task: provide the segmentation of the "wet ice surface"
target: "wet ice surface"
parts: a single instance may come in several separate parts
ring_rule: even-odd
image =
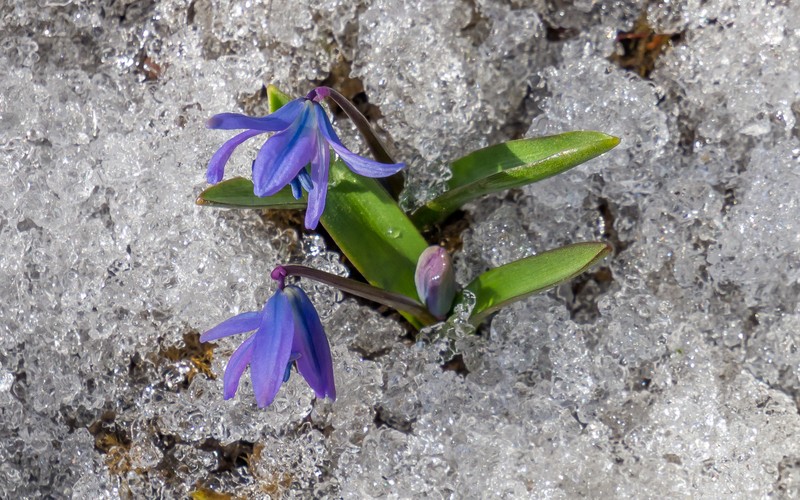
[[[800,95],[800,13],[785,2],[730,1],[650,3],[650,22],[659,31],[682,34],[646,80],[609,62],[617,31],[630,31],[646,2],[362,1],[196,1],[159,2],[8,2],[0,6],[0,156],[5,173],[0,180],[0,497],[180,497],[200,488],[244,496],[406,496],[463,497],[687,496],[796,497],[800,492],[800,353],[798,176]],[[484,269],[572,241],[607,238],[618,248],[600,272],[503,310],[478,337],[456,328],[450,340],[410,344],[401,323],[322,287],[306,285],[331,335],[339,400],[320,402],[298,377],[291,378],[268,410],[257,410],[245,380],[235,401],[221,400],[221,373],[237,339],[221,340],[211,354],[191,344],[193,335],[235,313],[260,307],[272,290],[266,274],[278,262],[303,262],[342,274],[348,271],[323,241],[252,213],[200,209],[192,201],[203,185],[204,163],[228,135],[202,129],[213,112],[264,109],[257,92],[268,81],[299,94],[326,77],[343,57],[386,117],[379,122],[412,170],[412,205],[440,188],[444,161],[476,147],[518,136],[594,128],[623,138],[618,149],[556,179],[468,206],[472,222],[456,260],[461,284]],[[231,173],[245,173],[255,146],[234,156]],[[467,371],[440,368],[456,352]]]

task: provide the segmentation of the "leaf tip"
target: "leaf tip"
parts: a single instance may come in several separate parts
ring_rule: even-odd
[[[605,133],[603,132],[595,131],[593,132],[598,135],[596,137],[598,145],[602,145],[605,151],[611,150],[615,147],[620,144],[622,138]]]
[[[590,266],[613,252],[613,247],[610,243],[606,242],[586,242],[574,244],[577,245],[582,245],[593,246],[597,248],[596,255],[592,258]]]
[[[603,148],[603,152],[608,151],[619,145],[621,141],[620,137],[615,136],[598,131],[577,131],[576,133],[587,133],[592,134],[592,137],[595,142],[595,144]]]
[[[291,100],[290,96],[281,91],[278,87],[270,83],[268,84],[266,89],[269,109],[271,114],[276,111]]]
[[[613,247],[610,243],[604,242],[598,242],[601,246],[598,250],[596,254],[587,265],[586,268],[587,269],[593,266],[608,256],[613,252]]]

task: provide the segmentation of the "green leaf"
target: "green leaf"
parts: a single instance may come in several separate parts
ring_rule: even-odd
[[[269,84],[267,87],[267,92],[268,104],[270,113],[273,113],[293,99],[288,95],[279,90],[275,85]]]
[[[567,170],[612,149],[620,142],[618,138],[594,131],[577,131],[551,136],[512,141],[481,149],[455,161],[451,166],[452,174],[447,191],[413,213],[412,218],[420,228],[440,222],[468,201],[490,193],[534,183]]]
[[[288,186],[274,195],[266,197],[259,197],[255,195],[252,181],[240,177],[236,177],[219,183],[206,189],[197,197],[196,204],[204,206],[232,208],[265,209],[296,209],[305,208],[307,203],[304,199],[294,199],[291,190]]]
[[[525,258],[485,272],[472,281],[465,289],[473,293],[477,299],[472,313],[471,322],[477,325],[490,314],[511,303],[547,289],[572,278],[582,273],[610,253],[611,249],[607,244],[600,242],[587,242],[573,244]],[[458,300],[464,300],[462,295]]]
[[[331,165],[326,207],[320,221],[342,251],[358,270],[372,285],[416,299],[417,295],[414,279],[416,264],[420,254],[428,245],[416,227],[382,186],[373,179],[359,176],[351,172],[339,159]],[[409,314],[401,312],[416,328],[422,326],[425,322]]]
[[[447,185],[452,189],[463,186],[493,174],[518,167],[538,165],[536,173],[536,181],[546,177],[537,177],[547,172],[553,176],[568,168],[565,163],[573,166],[599,155],[613,148],[619,143],[619,139],[600,132],[590,131],[574,131],[556,135],[510,141],[481,149],[454,161],[451,168],[453,174]],[[577,163],[564,162],[564,157],[581,160]],[[558,159],[562,160],[553,165],[549,163],[542,164],[543,159],[554,161]]]

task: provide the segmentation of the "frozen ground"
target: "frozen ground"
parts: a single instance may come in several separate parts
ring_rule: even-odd
[[[800,4],[791,0],[630,1],[402,0],[204,0],[140,1],[0,0],[0,14],[0,486],[1,498],[185,498],[189,492],[210,490],[240,496],[535,498],[597,497],[796,498],[800,493],[800,200],[800,69]],[[445,160],[492,141],[577,129],[596,129],[621,136],[617,150],[557,179],[472,205],[457,262],[461,283],[486,267],[572,241],[605,238],[617,248],[599,272],[502,311],[478,337],[461,331],[453,344],[408,342],[403,324],[322,287],[311,290],[332,340],[339,397],[335,403],[319,402],[296,376],[267,411],[257,409],[246,384],[235,401],[222,401],[220,375],[236,340],[221,341],[212,353],[193,345],[196,333],[237,312],[257,308],[272,291],[266,272],[289,259],[347,273],[320,237],[299,235],[282,222],[253,213],[200,209],[192,201],[203,186],[205,162],[228,134],[203,129],[206,117],[231,109],[263,114],[262,84],[272,82],[293,93],[304,93],[332,72],[349,72],[386,117],[379,122],[411,169],[410,205],[439,188]],[[644,11],[656,32],[676,35],[647,80],[611,61],[617,32],[629,32]],[[457,370],[440,368],[456,352],[464,362]],[[240,153],[233,169],[245,173],[250,153]]]

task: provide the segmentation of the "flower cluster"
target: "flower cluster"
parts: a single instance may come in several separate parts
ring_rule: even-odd
[[[449,255],[442,247],[434,246],[422,252],[417,265],[415,283],[422,304],[411,298],[316,270],[294,265],[278,266],[270,276],[279,283],[277,289],[260,312],[246,312],[233,317],[206,331],[199,340],[206,342],[246,332],[253,332],[233,353],[226,367],[223,379],[223,395],[226,400],[234,397],[245,369],[249,366],[257,405],[263,408],[271,404],[283,383],[288,380],[293,364],[319,397],[334,400],[336,396],[330,348],[318,314],[305,292],[297,286],[284,284],[289,271],[339,287],[357,295],[407,311],[432,322],[444,318],[451,307],[455,291],[454,275]],[[213,184],[222,181],[225,166],[236,148],[246,140],[266,132],[277,132],[260,148],[252,167],[254,194],[259,197],[275,195],[289,184],[295,197],[300,199],[303,188],[309,193],[305,224],[310,230],[316,227],[324,209],[332,149],[353,172],[368,177],[386,177],[405,167],[404,163],[380,163],[352,153],[341,143],[320,103],[332,90],[321,86],[302,98],[291,101],[274,113],[260,118],[228,113],[215,115],[208,121],[208,127],[216,129],[247,129],[226,142],[213,156],[208,164],[207,181]]]

